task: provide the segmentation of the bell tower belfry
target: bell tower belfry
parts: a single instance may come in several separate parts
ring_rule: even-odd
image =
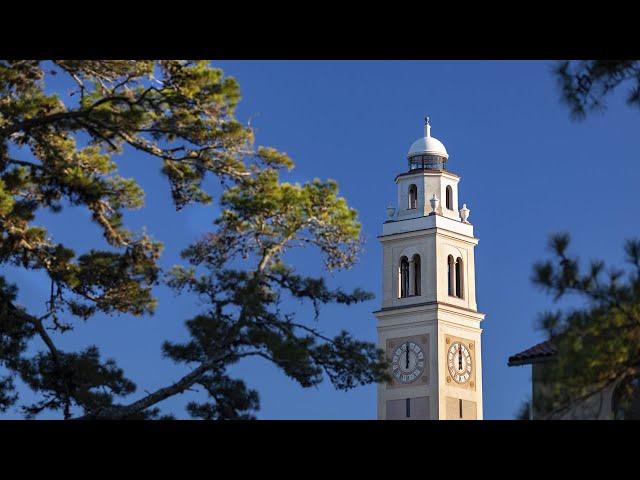
[[[379,347],[384,349],[390,362],[391,381],[378,385],[377,411],[378,419],[483,419],[482,395],[481,322],[485,315],[477,311],[475,288],[474,250],[478,242],[473,233],[466,204],[459,208],[458,185],[460,177],[448,170],[449,156],[442,142],[431,136],[431,128],[428,116],[425,120],[424,137],[415,141],[408,152],[408,170],[396,176],[397,192],[397,206],[387,207],[388,220],[384,222],[382,235],[378,236],[383,248],[383,292],[381,309],[376,312]]]

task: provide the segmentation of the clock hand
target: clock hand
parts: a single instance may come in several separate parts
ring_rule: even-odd
[[[409,367],[409,344],[407,341],[406,346],[406,369],[410,368]]]
[[[459,345],[459,365],[458,367],[461,372],[462,369],[462,354],[461,345]]]

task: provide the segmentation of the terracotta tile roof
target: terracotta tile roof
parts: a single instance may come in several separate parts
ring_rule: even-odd
[[[512,366],[530,364],[541,360],[550,358],[557,353],[557,349],[548,340],[535,345],[528,349],[509,357],[508,362],[508,366]]]

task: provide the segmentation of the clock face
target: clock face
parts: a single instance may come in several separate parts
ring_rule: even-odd
[[[471,355],[466,345],[461,342],[453,342],[448,350],[447,357],[448,370],[451,377],[454,381],[460,384],[464,384],[468,382],[472,374],[473,368]]]
[[[404,342],[394,350],[392,360],[392,375],[399,383],[411,383],[421,376],[425,367],[425,355],[420,345],[411,341]]]

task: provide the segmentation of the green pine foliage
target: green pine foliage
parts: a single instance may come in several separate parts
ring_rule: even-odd
[[[615,383],[627,388],[617,387],[621,402],[629,402],[634,392],[631,386],[640,373],[640,240],[632,239],[625,243],[627,269],[607,268],[601,260],[591,261],[586,267],[567,253],[570,240],[569,235],[565,233],[551,236],[549,246],[554,259],[537,263],[534,267],[533,281],[557,300],[571,296],[583,301],[581,305],[571,309],[543,312],[539,319],[539,327],[546,332],[559,352],[545,368],[543,381],[550,393],[535,406],[537,411],[546,412],[550,416],[564,411],[570,406]],[[573,118],[580,120],[593,112],[606,110],[606,99],[618,90],[626,89],[626,103],[631,107],[640,107],[640,60],[583,60],[557,62],[555,76],[559,86],[561,99],[568,107]]]
[[[567,104],[573,117],[577,119],[584,119],[590,112],[606,110],[606,98],[616,90],[622,88],[626,88],[626,102],[630,107],[640,108],[640,60],[583,60],[581,61],[566,61],[558,62],[555,69],[555,75],[561,90],[562,101]]]
[[[159,404],[166,398],[197,388],[205,401],[188,403],[187,412],[197,419],[249,419],[259,408],[259,394],[228,374],[228,366],[252,355],[273,363],[303,387],[315,386],[326,377],[340,390],[386,379],[386,365],[381,351],[370,343],[358,341],[345,331],[333,337],[324,335],[315,322],[310,323],[282,310],[281,300],[288,296],[311,303],[317,312],[324,303],[350,304],[371,299],[371,295],[358,289],[352,292],[329,289],[322,278],[301,277],[282,255],[291,248],[316,248],[323,254],[326,270],[352,267],[362,244],[357,214],[339,194],[336,182],[316,179],[301,185],[280,181],[280,172],[295,166],[286,154],[254,144],[253,131],[235,119],[234,112],[240,98],[239,83],[205,61],[0,61],[0,263],[40,271],[48,276],[51,286],[45,314],[30,313],[15,303],[19,287],[0,277],[0,412],[17,404],[29,419],[46,410],[58,412],[65,418],[163,419]],[[136,397],[136,384],[110,359],[102,359],[97,345],[74,351],[62,351],[56,344],[61,335],[72,335],[77,321],[89,321],[96,313],[142,315],[153,314],[157,304],[152,288],[163,281],[180,293],[206,299],[202,309],[185,322],[191,338],[182,344],[167,339],[162,350],[167,360],[187,364],[190,372],[172,384]],[[165,176],[177,211],[191,203],[210,203],[215,200],[202,187],[207,175],[222,182],[221,213],[210,233],[184,249],[184,264],[163,273],[158,264],[163,245],[144,233],[132,232],[125,227],[126,212],[144,205],[144,192],[135,179],[120,177],[117,163],[127,161],[125,146],[150,156]],[[35,220],[38,210],[58,211],[69,206],[86,208],[105,241],[79,253],[58,242]],[[53,75],[65,76],[75,85],[72,100],[65,103],[57,93],[45,94],[46,81]],[[32,390],[38,400],[23,404],[14,385],[17,378]]]
[[[625,251],[628,268],[624,270],[615,268],[606,269],[602,261],[593,261],[582,267],[578,259],[568,254],[569,234],[559,234],[551,237],[549,246],[554,258],[538,263],[534,266],[533,282],[557,300],[571,296],[582,301],[578,306],[559,311],[543,313],[539,320],[539,327],[544,330],[558,351],[553,360],[546,365],[543,380],[549,393],[544,400],[544,405],[536,405],[536,409],[551,414],[560,413],[573,404],[623,379],[632,379],[640,375],[640,240],[630,240],[625,243]]]

